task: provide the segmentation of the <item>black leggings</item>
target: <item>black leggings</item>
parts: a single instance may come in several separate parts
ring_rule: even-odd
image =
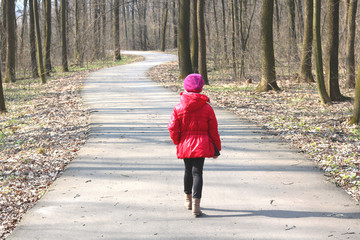
[[[202,175],[204,162],[205,158],[185,158],[184,161],[185,166],[184,183],[184,190],[185,194],[192,194],[193,192],[193,198],[197,198],[200,199],[202,194],[203,179]]]

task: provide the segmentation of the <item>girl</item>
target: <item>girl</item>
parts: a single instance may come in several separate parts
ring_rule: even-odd
[[[172,141],[177,147],[177,158],[184,159],[185,168],[184,181],[185,203],[185,207],[193,212],[194,216],[197,217],[201,215],[200,206],[200,201],[202,193],[203,180],[202,176],[204,161],[206,157],[211,157],[216,158],[220,155],[221,145],[218,129],[217,120],[209,99],[206,95],[200,94],[204,84],[204,80],[200,74],[189,74],[184,81],[184,87],[185,91],[180,94],[180,103],[175,106],[168,127]],[[192,197],[194,201],[192,203]]]

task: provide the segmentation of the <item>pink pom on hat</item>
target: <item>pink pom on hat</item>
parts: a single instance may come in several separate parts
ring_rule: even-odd
[[[204,81],[201,75],[199,74],[191,74],[187,76],[184,81],[184,88],[187,92],[191,92],[200,93],[202,90],[204,83]]]

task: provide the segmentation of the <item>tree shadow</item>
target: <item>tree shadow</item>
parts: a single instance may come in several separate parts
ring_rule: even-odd
[[[360,212],[324,212],[302,211],[278,210],[234,210],[228,209],[206,208],[200,208],[204,211],[208,211],[209,212],[204,212],[203,217],[208,218],[218,218],[241,217],[249,217],[260,216],[272,218],[282,218],[286,219],[295,218],[313,218],[311,217],[320,218],[326,218],[349,219],[360,219]],[[210,212],[217,212],[220,214],[214,214]]]

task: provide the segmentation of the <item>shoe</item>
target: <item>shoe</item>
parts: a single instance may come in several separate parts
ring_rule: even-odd
[[[192,208],[192,194],[185,194],[185,204],[184,204],[186,209],[189,210],[193,209]]]
[[[202,211],[200,209],[200,200],[202,199],[195,198],[194,197],[193,202],[192,212],[195,217],[200,217],[198,216],[202,215]]]

